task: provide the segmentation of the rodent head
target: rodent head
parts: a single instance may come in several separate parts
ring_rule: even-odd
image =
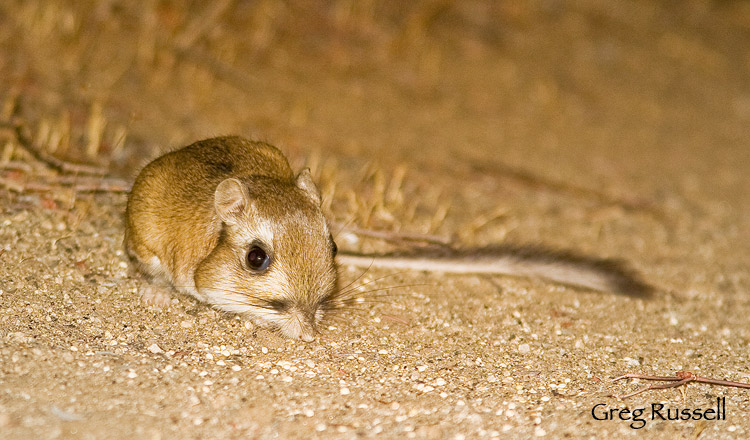
[[[246,316],[261,325],[279,330],[288,337],[312,341],[318,324],[326,312],[332,309],[337,277],[334,262],[336,247],[320,207],[321,198],[308,170],[304,170],[295,180],[287,181],[258,176],[242,180],[231,178],[222,181],[216,189],[214,203],[217,220],[223,223],[215,249],[198,266],[195,273],[196,288],[218,308]]]

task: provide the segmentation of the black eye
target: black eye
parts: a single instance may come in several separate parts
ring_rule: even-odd
[[[331,245],[332,255],[335,257],[337,254],[338,248],[332,236],[330,236],[329,239]]]
[[[265,271],[268,267],[270,263],[271,259],[263,249],[257,245],[253,245],[248,252],[246,257],[248,266],[251,269],[255,271]]]

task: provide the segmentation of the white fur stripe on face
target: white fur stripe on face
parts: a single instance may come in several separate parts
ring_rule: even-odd
[[[266,219],[254,218],[252,222],[246,221],[242,226],[237,228],[236,232],[238,242],[249,244],[257,240],[265,243],[270,246],[274,244],[274,232],[273,223]]]

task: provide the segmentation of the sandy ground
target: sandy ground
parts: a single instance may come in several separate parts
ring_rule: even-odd
[[[747,438],[750,434],[750,398],[747,390],[704,385],[650,392],[622,401],[609,395],[635,390],[643,384],[602,382],[623,373],[668,375],[680,369],[711,377],[750,382],[750,297],[750,3],[736,1],[418,2],[408,4],[336,0],[318,4],[236,0],[183,7],[176,2],[4,2],[0,9],[0,67],[3,128],[0,203],[0,439],[104,438],[562,438]],[[357,227],[443,236],[461,244],[536,243],[629,261],[658,292],[650,301],[586,292],[526,279],[371,271],[358,281],[388,292],[356,311],[344,312],[311,344],[287,340],[181,296],[163,311],[143,306],[121,248],[125,193],[72,191],[63,182],[41,191],[32,184],[62,179],[40,169],[20,148],[10,123],[22,123],[37,145],[60,158],[97,163],[127,183],[144,161],[167,149],[221,133],[266,139],[286,151],[297,169],[309,165],[324,189],[330,219]],[[726,420],[651,421],[651,404],[691,409],[715,407],[717,397],[726,397]],[[606,409],[646,407],[644,427],[632,429],[633,420],[599,420]],[[386,244],[344,232],[337,238],[342,249],[385,250]],[[358,279],[359,270],[341,267],[342,284]]]

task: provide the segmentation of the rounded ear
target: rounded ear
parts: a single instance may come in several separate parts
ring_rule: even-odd
[[[239,216],[250,203],[249,195],[246,187],[238,180],[234,178],[228,178],[221,182],[217,187],[215,191],[214,205],[218,216],[226,223],[233,224],[237,222]]]
[[[296,183],[297,187],[303,190],[313,202],[317,205],[321,205],[321,195],[316,185],[314,184],[309,168],[306,168],[300,172],[296,179]]]

